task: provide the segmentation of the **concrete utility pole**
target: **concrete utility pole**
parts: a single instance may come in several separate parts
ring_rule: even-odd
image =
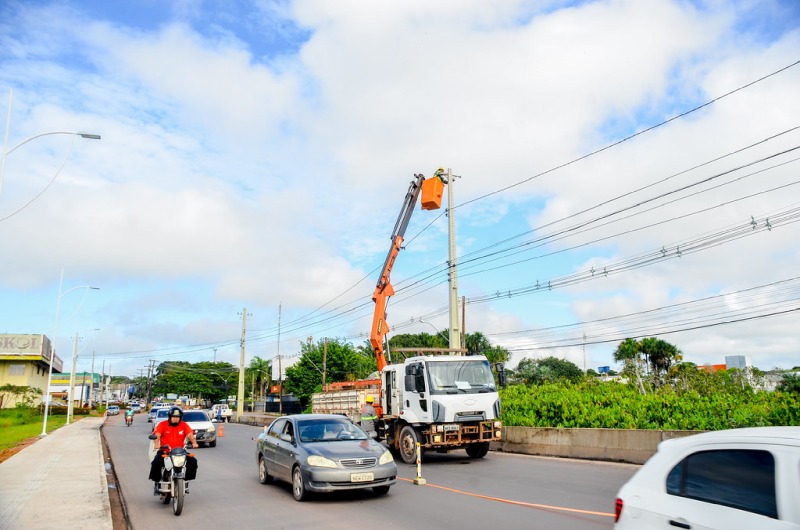
[[[73,414],[74,400],[74,386],[77,357],[78,337],[78,332],[76,331],[74,339],[74,344],[72,360],[72,368],[70,378],[68,394],[69,398],[66,421],[67,426],[69,424]]]
[[[278,367],[279,400],[279,414],[282,415],[282,399],[283,395],[282,378],[282,371],[280,351],[280,343],[281,321],[281,304],[279,304],[278,325],[277,347]]]
[[[453,186],[455,177],[452,173],[452,171],[449,167],[446,174],[446,182],[448,190],[448,205],[447,214],[448,218],[449,248],[448,269],[449,291],[449,349],[456,349],[461,348],[461,337],[458,310],[458,296],[457,273],[455,220],[454,211],[454,193]]]
[[[90,410],[92,409],[94,390],[94,369],[95,353],[94,349],[92,354],[91,373],[91,379],[89,395],[88,401],[89,409]]]
[[[246,326],[247,311],[245,306],[242,313],[242,328],[241,347],[240,362],[239,379],[237,399],[237,421],[243,415],[244,395],[245,363],[245,348]]]

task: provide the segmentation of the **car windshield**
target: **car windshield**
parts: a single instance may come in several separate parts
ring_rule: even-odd
[[[190,422],[204,422],[209,421],[208,417],[205,412],[199,411],[186,411],[183,416],[183,421]]]
[[[346,420],[332,419],[311,419],[298,421],[298,427],[301,442],[311,442],[328,441],[332,442],[350,440],[365,440],[369,438],[364,431],[354,424]]]
[[[168,415],[169,409],[159,409],[157,413],[157,418],[166,418]]]
[[[430,391],[434,394],[477,393],[496,392],[494,380],[488,361],[484,360],[464,360],[462,361],[435,361],[427,363],[431,385]]]

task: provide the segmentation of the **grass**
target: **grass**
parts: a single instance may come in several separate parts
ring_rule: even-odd
[[[3,450],[15,447],[23,441],[40,435],[42,431],[43,421],[43,415],[39,414],[37,409],[25,410],[27,409],[4,409],[0,411],[0,450]],[[66,416],[62,415],[48,415],[47,428],[48,433],[64,425],[66,421]]]

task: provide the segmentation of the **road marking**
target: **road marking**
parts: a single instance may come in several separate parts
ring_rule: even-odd
[[[583,514],[595,515],[607,517],[615,517],[613,513],[600,512],[570,508],[548,505],[517,501],[468,492],[434,484],[427,483],[426,486],[478,498],[520,506],[543,509]],[[399,477],[396,479],[413,483],[412,479]]]

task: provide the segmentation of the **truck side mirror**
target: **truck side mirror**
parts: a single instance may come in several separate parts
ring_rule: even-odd
[[[496,363],[495,366],[498,376],[498,383],[501,388],[506,388],[506,377],[503,363]]]

